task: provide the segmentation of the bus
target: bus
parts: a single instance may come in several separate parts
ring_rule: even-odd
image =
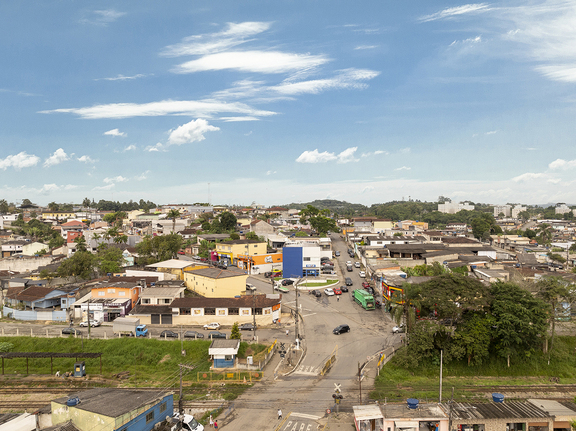
[[[354,289],[354,300],[366,310],[375,310],[375,302],[373,297],[370,293],[363,289]]]

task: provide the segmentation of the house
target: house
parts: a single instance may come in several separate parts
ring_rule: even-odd
[[[5,242],[1,246],[2,254],[2,258],[10,257],[15,254],[21,254],[23,248],[29,241],[17,240],[13,240]]]
[[[169,260],[160,262],[146,266],[146,268],[155,268],[157,272],[161,272],[171,274],[177,278],[181,280],[185,280],[184,276],[184,272],[188,270],[199,268],[207,268],[207,265],[196,262],[174,259]]]
[[[74,318],[80,319],[88,313],[93,314],[96,320],[101,319],[109,323],[119,317],[125,317],[136,305],[141,291],[145,284],[141,281],[122,281],[123,277],[113,277],[108,280],[97,283],[92,287],[91,292],[74,303]]]
[[[245,256],[250,256],[263,255],[267,253],[267,243],[259,240],[235,240],[216,243],[216,247],[215,251],[219,261],[224,262],[228,265],[238,265],[238,258],[240,255]]]
[[[244,294],[246,290],[246,282],[248,275],[246,272],[235,267],[228,267],[228,269],[224,269],[212,267],[201,267],[198,269],[192,269],[184,272],[184,280],[187,288],[203,296],[213,298],[233,297]]]
[[[372,227],[374,232],[383,232],[388,229],[392,229],[394,226],[394,222],[390,219],[377,219],[372,221]]]
[[[383,425],[381,429],[386,429],[410,431],[430,430],[449,431],[449,415],[443,410],[439,404],[427,403],[420,403],[416,409],[408,408],[407,404],[385,404],[381,409],[383,416]],[[451,429],[458,429],[455,426]]]
[[[37,286],[33,285],[28,287],[10,287],[6,295],[6,303],[13,306],[21,305],[25,309],[29,309],[33,310],[37,308],[44,309],[53,308],[61,305],[61,297],[66,295],[65,291],[42,286]]]
[[[257,325],[269,325],[281,317],[280,313],[282,294],[258,294],[238,297],[224,298],[210,298],[188,297],[176,299],[171,304],[174,325],[202,325],[216,321],[223,325],[232,325],[236,322],[240,323],[251,323],[255,319]],[[142,324],[147,321],[141,319]]]
[[[576,418],[576,404],[569,401],[557,401],[545,399],[528,399],[529,402],[545,412],[554,419],[553,422],[553,430],[564,429],[570,429],[572,423]]]
[[[61,220],[67,220],[76,217],[76,213],[72,211],[45,211],[47,212],[42,212],[41,217],[44,220],[50,219]]]
[[[143,289],[140,295],[140,304],[145,305],[168,305],[172,303],[175,298],[184,298],[185,285],[180,287],[150,287]]]
[[[48,251],[50,247],[46,244],[38,242],[27,242],[26,244],[22,246],[22,255],[29,256],[33,256],[38,254],[43,250]]]
[[[118,430],[125,431],[151,431],[168,416],[172,416],[174,407],[173,394],[165,391],[145,391],[134,389],[98,388],[73,393],[66,397],[56,399],[51,402],[51,417],[53,426],[70,422],[81,431],[92,431],[96,427],[98,431],[114,431]]]
[[[214,339],[209,348],[209,355],[213,362],[212,368],[230,368],[234,367],[237,354],[239,349],[240,343],[240,339]]]
[[[85,223],[77,220],[73,220],[60,225],[62,237],[66,240],[68,239],[68,232],[76,232],[76,236],[89,228]]]

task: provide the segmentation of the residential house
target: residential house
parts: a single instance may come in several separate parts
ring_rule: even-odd
[[[224,269],[212,267],[203,267],[205,268],[193,269],[184,271],[184,280],[187,288],[205,297],[215,298],[232,297],[239,295],[245,294],[248,275],[246,272],[235,267],[228,267],[228,269]]]
[[[188,297],[175,299],[170,306],[172,311],[174,325],[202,325],[217,321],[222,325],[232,325],[236,322],[241,323],[252,323],[255,317],[256,325],[269,325],[281,318],[281,294],[256,294],[238,297],[222,298],[210,298]]]
[[[26,244],[22,246],[22,255],[29,256],[33,256],[38,254],[45,249],[46,253],[49,249],[49,246],[46,244],[38,242],[27,242]]]
[[[210,345],[208,353],[213,362],[212,368],[216,369],[227,368],[234,368],[236,358],[240,344],[240,339],[214,339]]]
[[[46,211],[41,213],[41,218],[44,220],[52,219],[55,220],[66,220],[76,218],[76,213],[72,211]]]
[[[140,297],[140,304],[145,305],[168,305],[172,303],[175,299],[179,298],[183,298],[186,288],[184,285],[179,287],[148,287],[142,290]]]
[[[384,232],[385,230],[394,228],[394,222],[390,219],[377,219],[372,221],[372,225],[374,233],[375,232]]]
[[[249,240],[246,239],[242,240],[234,240],[221,242],[216,244],[215,252],[220,262],[224,262],[228,265],[234,265],[238,266],[238,260],[239,256],[252,256],[263,255],[267,253],[267,243],[257,240]]]
[[[25,245],[28,244],[28,241],[20,240],[14,240],[5,242],[1,246],[2,254],[2,258],[9,257],[15,254],[22,254],[22,250]]]
[[[91,287],[91,292],[74,303],[74,318],[80,319],[89,312],[94,315],[95,320],[101,319],[104,321],[110,322],[119,317],[127,316],[137,303],[141,291],[144,287],[145,283],[141,281],[125,281],[120,277],[114,277],[98,283]]]
[[[184,276],[184,272],[188,270],[200,268],[207,268],[208,265],[198,262],[183,260],[173,259],[168,260],[145,266],[147,268],[155,268],[157,272],[161,272],[174,275],[177,279],[181,280],[185,280]]]
[[[78,236],[78,234],[82,234],[85,230],[88,230],[88,226],[84,223],[77,220],[73,220],[60,225],[62,237],[66,240],[70,232],[77,232],[74,236]]]
[[[51,417],[53,426],[70,422],[80,431],[92,431],[96,428],[100,431],[133,431],[150,431],[156,428],[158,424],[164,421],[167,416],[172,417],[174,409],[173,396],[172,392],[158,391],[145,391],[134,389],[102,388],[96,388],[73,393],[67,396],[56,399],[51,402]]]

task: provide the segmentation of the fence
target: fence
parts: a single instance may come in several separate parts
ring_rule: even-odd
[[[197,381],[200,382],[224,381],[231,382],[247,382],[260,381],[263,377],[263,373],[259,371],[228,371],[218,372],[211,371],[207,372],[197,372]]]
[[[11,307],[4,306],[2,312],[2,317],[8,317],[13,318],[17,320],[30,321],[35,321],[39,320],[44,321],[50,321],[66,322],[67,318],[67,312],[58,310],[52,311],[22,310],[18,310],[10,308]]]
[[[257,370],[261,371],[267,364],[273,356],[276,350],[277,340],[274,340],[271,346],[267,349],[264,359],[260,361],[256,364],[240,363],[237,358],[235,366],[237,369],[248,370],[253,370],[253,371]]]
[[[404,344],[401,343],[394,345],[385,349],[381,352],[380,351],[380,356],[379,360],[377,364],[378,372],[380,372],[383,367],[392,357],[397,350],[403,346],[403,345]]]
[[[328,371],[336,360],[338,348],[338,346],[336,346],[331,354],[325,363],[320,373],[321,376],[324,376],[327,371],[328,373]]]

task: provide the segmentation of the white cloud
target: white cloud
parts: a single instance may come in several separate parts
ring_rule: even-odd
[[[492,135],[497,133],[497,131],[496,130],[492,131],[486,132],[486,135]]]
[[[80,20],[83,23],[93,24],[106,26],[106,25],[115,21],[126,14],[125,12],[119,12],[113,9],[106,10],[96,10],[92,11],[84,18]]]
[[[224,51],[251,40],[249,38],[270,29],[271,23],[267,22],[244,22],[242,23],[228,23],[226,29],[220,32],[201,35],[196,35],[184,38],[180,43],[166,47],[160,55],[171,57],[177,57],[187,55],[204,55]]]
[[[286,95],[309,94],[317,94],[323,91],[331,89],[347,89],[345,88],[362,89],[367,88],[367,84],[360,82],[376,78],[380,73],[375,71],[364,69],[347,69],[339,72],[338,75],[332,78],[295,82],[287,81],[276,86],[270,87],[270,90]]]
[[[73,190],[78,188],[78,186],[76,185],[69,184],[65,186],[64,185],[64,190]]]
[[[491,10],[488,4],[484,3],[478,4],[469,4],[445,9],[441,11],[428,15],[420,17],[418,21],[426,22],[458,16],[472,13],[485,12]]]
[[[410,147],[406,147],[399,150],[400,155],[401,154],[407,154],[411,152],[411,148]]]
[[[103,191],[110,190],[115,187],[115,184],[113,183],[111,183],[105,186],[98,186],[93,188],[92,191]]]
[[[374,189],[374,187],[372,186],[365,186],[361,191],[360,193],[362,194],[373,191]]]
[[[134,179],[138,181],[142,181],[147,179],[150,172],[150,170],[148,170],[137,176]]]
[[[68,160],[70,160],[70,156],[61,148],[59,148],[48,158],[45,161],[43,165],[44,167],[48,167],[56,165]]]
[[[205,140],[204,133],[212,131],[219,131],[219,128],[208,124],[207,120],[201,119],[197,119],[180,126],[174,130],[171,131],[169,136],[168,143],[170,145],[181,145],[187,143],[199,142]]]
[[[122,176],[118,176],[116,177],[108,178],[108,177],[103,180],[104,182],[108,184],[113,183],[125,182],[129,180],[128,179]]]
[[[249,116],[245,116],[247,117],[220,117],[219,119],[224,121],[227,122],[239,122],[256,121],[260,121],[260,119],[255,117]]]
[[[152,152],[166,151],[164,150],[164,146],[162,143],[158,143],[153,146],[149,146],[145,148],[145,151]]]
[[[86,155],[84,155],[76,159],[79,161],[85,163],[95,163],[99,160],[95,160],[90,157]]]
[[[374,49],[380,47],[377,45],[361,45],[356,47],[355,46],[354,50],[367,50]]]
[[[133,151],[137,149],[137,146],[133,144],[131,145],[130,145],[124,148],[123,152]]]
[[[369,152],[363,153],[362,152],[361,157],[365,158],[383,154],[386,155],[390,154],[386,151],[381,150],[377,150],[373,152]]]
[[[571,169],[576,167],[576,159],[567,161],[563,159],[556,159],[556,160],[552,162],[548,165],[549,169],[555,170],[556,169]]]
[[[337,161],[337,163],[344,163],[355,162],[360,161],[354,157],[354,153],[357,151],[357,147],[350,147],[337,155],[334,153],[325,151],[321,153],[316,149],[312,151],[304,151],[296,160],[296,162],[303,163],[324,163],[330,161]]]
[[[520,175],[513,178],[512,179],[513,182],[524,182],[545,177],[546,175],[547,174],[539,173],[525,173]]]
[[[116,136],[124,137],[128,135],[124,132],[120,132],[119,129],[116,128],[103,133],[103,135]]]
[[[110,81],[120,81],[131,80],[141,78],[148,76],[149,75],[143,74],[138,74],[130,76],[126,76],[121,74],[119,74],[115,77],[97,78],[96,77],[95,81],[103,80]]]
[[[275,115],[275,112],[258,110],[240,102],[229,103],[213,100],[187,101],[181,101],[165,100],[165,101],[145,103],[143,104],[127,103],[123,103],[99,105],[82,108],[68,108],[40,111],[40,113],[50,114],[53,113],[72,113],[86,119],[116,119],[136,117],[147,117],[173,115],[179,116],[200,117],[209,117],[216,114],[223,113],[245,114],[257,117]]]
[[[408,171],[412,169],[410,167],[402,166],[403,167],[396,168],[393,170],[398,171]]]
[[[332,153],[325,151],[321,153],[316,149],[312,151],[304,151],[296,160],[296,162],[303,163],[322,163],[330,161],[336,160],[337,158],[334,153]]]
[[[38,164],[40,160],[40,158],[34,155],[30,155],[23,151],[15,155],[10,155],[3,159],[0,159],[0,169],[6,170],[8,167],[12,167],[17,170],[21,170],[20,169],[34,166]]]
[[[276,172],[278,171],[274,171],[268,170],[266,173],[267,176],[274,174],[278,173]]]
[[[563,180],[556,178],[551,178],[547,180],[549,183],[556,184],[560,183]]]
[[[44,184],[42,188],[39,191],[40,194],[48,194],[51,192],[56,191],[60,189],[60,187],[55,184]]]
[[[192,73],[204,71],[214,71],[231,69],[243,72],[265,73],[269,74],[293,72],[313,69],[331,60],[323,55],[301,54],[286,53],[277,51],[236,51],[234,52],[223,52],[206,55],[198,59],[189,61],[181,64],[172,69],[172,72],[180,74]]]

